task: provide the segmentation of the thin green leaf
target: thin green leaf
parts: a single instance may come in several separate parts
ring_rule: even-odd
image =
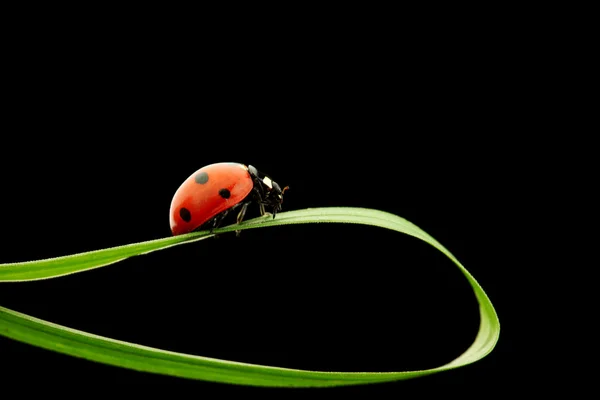
[[[34,261],[0,264],[0,282],[17,282],[30,281],[53,278],[94,269],[112,264],[133,256],[144,254],[181,244],[205,239],[211,236],[208,232],[200,232],[192,234],[183,235],[115,247],[65,256]]]
[[[349,223],[369,225],[390,229],[416,237],[430,244],[451,259],[467,279],[472,287],[480,306],[480,326],[475,341],[464,353],[449,363],[439,367],[426,370],[378,373],[364,372],[333,372],[311,371],[265,366],[203,357],[167,351],[102,337],[51,323],[0,306],[0,334],[29,344],[94,361],[136,370],[187,378],[246,385],[290,387],[324,387],[373,383],[413,378],[464,366],[482,359],[493,350],[499,337],[500,326],[498,318],[491,301],[474,278],[447,249],[425,232],[405,219],[389,213],[370,209],[336,207],[307,209],[278,214],[277,219],[259,218],[247,221],[242,224],[218,229],[214,233],[289,224],[324,223]],[[207,231],[190,234],[45,260],[0,265],[0,282],[45,279],[88,270],[111,264],[129,257],[203,239],[210,236]]]

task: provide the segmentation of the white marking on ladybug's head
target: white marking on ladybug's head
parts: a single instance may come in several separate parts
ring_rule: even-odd
[[[270,178],[265,176],[263,179],[263,183],[270,189],[272,189],[273,188],[272,181]]]

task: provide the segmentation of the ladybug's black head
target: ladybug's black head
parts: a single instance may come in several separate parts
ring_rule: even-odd
[[[283,202],[283,195],[289,187],[287,186],[282,189],[279,185],[269,177],[259,172],[256,168],[251,165],[248,165],[248,170],[254,182],[254,185],[256,200],[259,204],[262,211],[265,206],[271,209],[274,218],[277,212],[281,211],[281,205]]]

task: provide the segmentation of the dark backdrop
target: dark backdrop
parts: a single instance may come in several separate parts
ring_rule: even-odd
[[[518,117],[510,76],[477,42],[460,49],[436,39],[429,51],[394,41],[379,46],[354,42],[294,51],[279,47],[248,51],[248,43],[236,42],[234,59],[222,57],[224,48],[211,48],[211,53],[157,42],[100,50],[103,38],[91,38],[85,49],[75,43],[59,49],[36,36],[34,56],[21,64],[15,61],[6,126],[2,162],[3,177],[2,216],[4,231],[0,262],[34,260],[169,236],[168,210],[173,193],[185,178],[203,165],[223,161],[250,163],[290,189],[285,195],[284,210],[333,206],[369,207],[400,215],[424,229],[454,253],[488,292],[506,328],[494,353],[472,366],[420,379],[366,387],[333,389],[330,393],[427,393],[434,391],[462,393],[474,384],[498,387],[518,379],[505,373],[512,346],[505,248],[511,246],[511,239],[500,234],[510,222],[508,207],[518,199],[519,189],[513,185],[508,170],[519,154],[517,141],[510,136]],[[363,226],[311,225],[259,229],[137,257],[93,271],[45,281],[0,285],[0,305],[77,329],[160,348],[234,360],[297,368],[349,371],[388,371],[434,367],[454,359],[473,341],[478,325],[477,304],[464,278],[448,259],[426,244],[397,233]],[[119,369],[46,351],[0,337],[4,380],[64,378],[90,385],[168,386],[176,390],[265,393],[270,391],[186,380]]]

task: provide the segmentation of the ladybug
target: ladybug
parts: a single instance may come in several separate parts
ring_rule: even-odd
[[[253,166],[230,162],[224,162],[207,165],[197,170],[182,183],[173,196],[170,208],[170,226],[173,235],[179,235],[198,230],[208,229],[212,230],[219,227],[225,217],[231,212],[239,209],[237,217],[237,224],[242,221],[249,205],[254,202],[258,204],[261,215],[266,215],[268,210],[275,218],[277,212],[281,211],[284,193],[288,188],[281,189],[279,185],[269,177],[261,173]],[[235,231],[238,236],[240,231]]]

